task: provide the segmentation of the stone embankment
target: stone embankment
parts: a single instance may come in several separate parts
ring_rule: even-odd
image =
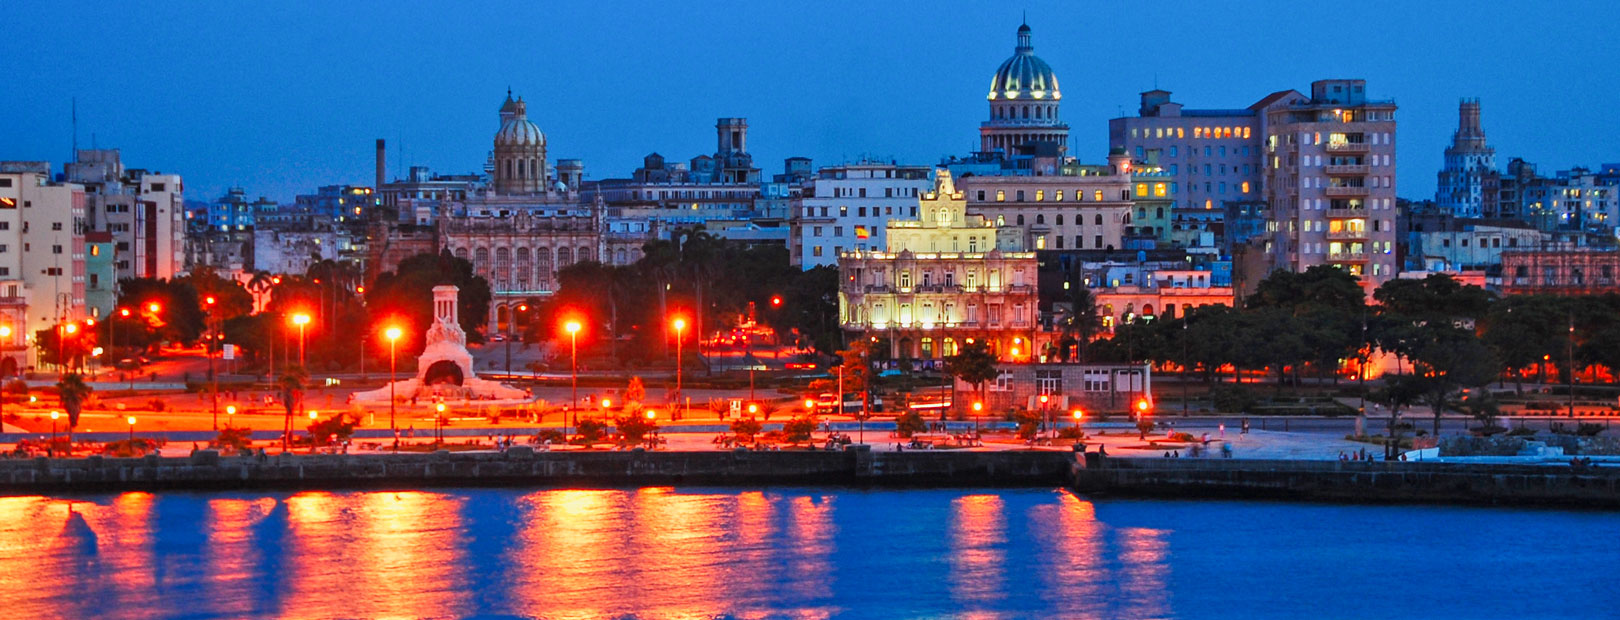
[[[1055,451],[960,452],[956,451],[873,452],[858,445],[844,451],[747,452],[537,452],[523,446],[502,452],[222,457],[208,450],[185,458],[112,458],[0,460],[0,494],[31,494],[174,490],[406,488],[470,486],[811,485],[906,486],[1069,486],[1083,495],[1297,500],[1343,502],[1394,502],[1561,506],[1620,509],[1620,467],[1589,467],[1418,462],[1369,462],[1209,459],[1110,458]]]
[[[1057,452],[935,452],[875,453],[863,447],[843,451],[723,452],[543,452],[520,446],[503,452],[442,452],[421,454],[221,456],[206,450],[186,458],[113,458],[37,459],[0,461],[0,493],[36,493],[182,489],[343,488],[394,488],[461,486],[704,484],[862,484],[992,486],[1022,485],[1057,486],[1064,483],[1074,462],[1072,454]]]
[[[1092,453],[1075,466],[1071,486],[1081,494],[1168,497],[1264,498],[1338,502],[1491,504],[1534,506],[1550,505],[1614,509],[1620,507],[1620,467],[1574,467],[1567,465],[1521,465],[1375,461],[1365,462],[1221,459],[1103,459]]]

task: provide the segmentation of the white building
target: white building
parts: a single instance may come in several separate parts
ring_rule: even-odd
[[[1458,218],[1477,218],[1482,216],[1485,192],[1485,177],[1495,170],[1495,150],[1487,145],[1480,119],[1480,105],[1477,99],[1461,101],[1459,108],[1459,125],[1451,145],[1445,149],[1444,167],[1439,174],[1435,201],[1439,208]]]
[[[804,189],[803,196],[792,209],[790,255],[794,263],[805,269],[836,264],[838,255],[847,250],[881,250],[886,247],[885,226],[889,220],[914,218],[917,214],[918,197],[932,186],[929,167],[864,162],[822,168]]]
[[[10,335],[0,340],[1,366],[12,368],[28,366],[27,357],[37,331],[52,328],[62,322],[84,318],[84,254],[85,192],[80,185],[51,183],[48,165],[43,162],[0,163],[0,327],[10,328]]]
[[[171,278],[185,271],[185,222],[183,181],[180,175],[124,168],[118,149],[77,150],[75,161],[64,164],[64,174],[68,182],[82,185],[86,198],[86,231],[106,232],[112,235],[115,253],[113,262],[118,278]]]

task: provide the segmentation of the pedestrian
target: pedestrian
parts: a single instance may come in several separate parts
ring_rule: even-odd
[[[1219,438],[1224,440],[1225,432],[1225,426],[1222,422],[1219,426]]]

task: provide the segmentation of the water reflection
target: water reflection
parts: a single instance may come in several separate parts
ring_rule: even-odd
[[[1067,493],[1039,490],[974,493],[957,490],[882,491],[807,489],[755,491],[651,488],[634,490],[582,490],[248,494],[124,494],[72,500],[44,497],[0,498],[0,587],[7,617],[398,617],[504,615],[552,618],[647,617],[1167,617],[1194,610],[1244,585],[1232,579],[1278,576],[1267,592],[1285,603],[1266,608],[1281,615],[1358,615],[1285,604],[1290,600],[1331,600],[1333,582],[1235,562],[1229,553],[1264,548],[1280,535],[1307,539],[1376,521],[1390,509],[1363,507],[1339,511],[1325,524],[1321,511],[1284,505],[1266,507],[1267,527],[1254,527],[1255,513],[1227,506],[1144,502],[1091,503]],[[1557,567],[1578,561],[1599,577],[1620,568],[1620,561],[1605,551],[1620,542],[1612,529],[1589,514],[1451,512],[1431,518],[1501,537],[1527,524],[1581,533],[1590,544],[1549,555],[1546,566],[1523,558],[1524,588],[1556,589]],[[1359,557],[1377,558],[1386,548],[1345,555],[1340,547],[1291,544],[1287,552],[1244,556],[1303,565],[1349,565],[1351,575],[1377,571]],[[1449,555],[1401,540],[1403,564],[1443,578],[1451,573],[1426,558],[1455,558],[1461,545],[1445,541]],[[1606,608],[1542,596],[1536,605],[1567,605],[1539,615],[1602,617]],[[1484,590],[1467,600],[1492,602],[1452,616],[1495,615],[1515,604]]]

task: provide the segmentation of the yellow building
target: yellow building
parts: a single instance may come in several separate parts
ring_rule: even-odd
[[[966,213],[966,196],[956,189],[949,171],[937,170],[932,190],[919,197],[919,220],[890,220],[886,226],[886,251],[847,251],[840,254],[840,323],[852,338],[882,338],[888,341],[890,355],[897,358],[936,359],[955,354],[962,344],[981,339],[1004,361],[1029,360],[1037,327],[1037,264],[1035,252],[1024,251],[1022,228],[1015,226],[997,226],[995,221]]]

